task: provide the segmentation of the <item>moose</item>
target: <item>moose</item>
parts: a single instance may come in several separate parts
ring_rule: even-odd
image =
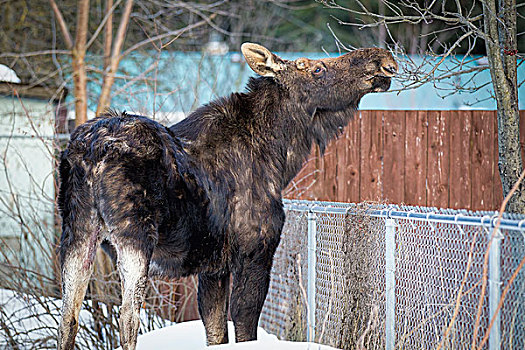
[[[60,158],[59,174],[60,178],[59,205],[62,221],[62,234],[59,248],[62,278],[63,305],[58,334],[58,349],[73,349],[78,326],[78,316],[92,270],[96,250],[102,245],[114,248],[122,289],[122,301],[119,324],[122,349],[135,349],[139,324],[139,309],[144,298],[148,275],[179,277],[198,273],[198,309],[206,331],[207,345],[227,343],[227,313],[229,308],[235,328],[236,342],[255,340],[258,321],[268,289],[273,256],[278,245],[285,218],[281,192],[300,170],[315,143],[323,153],[328,142],[339,134],[356,112],[364,94],[388,90],[399,66],[387,50],[376,48],[358,49],[335,58],[284,60],[257,43],[243,43],[241,50],[248,65],[259,77],[251,78],[244,93],[235,93],[202,106],[178,123],[168,128],[146,117],[110,111],[77,127]]]

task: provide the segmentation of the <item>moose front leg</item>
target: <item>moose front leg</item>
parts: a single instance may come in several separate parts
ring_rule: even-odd
[[[208,346],[228,343],[227,314],[229,297],[230,277],[229,273],[215,274],[200,273],[199,275],[198,292],[198,303],[200,316],[205,326]]]
[[[260,315],[268,290],[270,278],[271,262],[271,254],[269,260],[263,263],[246,259],[242,261],[240,266],[233,273],[233,285],[231,305],[231,314],[235,327],[235,336],[237,342],[249,341],[257,339],[257,328]]]

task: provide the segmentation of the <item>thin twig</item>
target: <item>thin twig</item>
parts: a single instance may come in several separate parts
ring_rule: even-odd
[[[193,24],[192,24],[180,29],[171,31],[151,37],[135,44],[123,52],[120,56],[122,58],[141,47],[150,43],[169,37],[175,36],[179,36],[188,31],[194,29],[203,25],[207,24],[208,21],[202,20]],[[209,18],[211,20],[217,16],[213,13]]]
[[[42,50],[38,51],[28,52],[22,53],[10,52],[0,53],[0,58],[24,58],[37,56],[46,55],[54,55],[58,54],[71,55],[71,51],[69,50]]]
[[[507,284],[507,285],[501,295],[498,305],[490,322],[486,332],[479,346],[478,345],[478,350],[481,350],[487,341],[489,337],[491,329],[493,326],[497,315],[501,309],[503,305],[506,296],[509,291],[512,284],[516,278],[518,274],[525,264],[525,255],[520,262],[518,266],[512,275]]]
[[[68,49],[72,49],[73,47],[73,43],[71,35],[69,31],[66,23],[59,8],[54,0],[49,0],[51,6],[64,38],[64,40]]]
[[[306,308],[307,314],[307,319],[310,319],[310,313],[311,311],[309,307],[308,302],[307,293],[303,285],[302,277],[301,260],[301,255],[299,252],[297,255],[296,261],[298,269],[298,282],[301,293],[304,299],[304,303]]]

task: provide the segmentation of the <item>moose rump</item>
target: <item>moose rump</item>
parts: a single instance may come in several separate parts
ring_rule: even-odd
[[[104,239],[115,248],[122,288],[122,303],[120,320],[121,336],[121,344],[134,344],[138,327],[138,311],[143,299],[148,273],[160,273],[180,276],[203,271],[213,266],[220,257],[222,239],[210,236],[209,221],[204,218],[208,211],[208,187],[202,182],[203,174],[196,175],[197,167],[188,165],[188,159],[179,141],[173,137],[168,129],[145,117],[125,115],[118,115],[113,113],[92,120],[75,129],[67,148],[61,155],[60,170],[61,183],[59,201],[63,222],[60,251],[63,297],[62,322],[59,329],[59,348],[73,348],[80,308],[92,270],[96,250]],[[155,263],[150,265],[155,251]]]

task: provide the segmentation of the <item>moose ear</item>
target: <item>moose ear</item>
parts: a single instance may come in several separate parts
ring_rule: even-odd
[[[248,64],[253,71],[258,74],[265,77],[274,77],[277,72],[284,69],[283,61],[277,56],[264,47],[260,45],[252,43],[245,43],[241,45],[241,50]]]

